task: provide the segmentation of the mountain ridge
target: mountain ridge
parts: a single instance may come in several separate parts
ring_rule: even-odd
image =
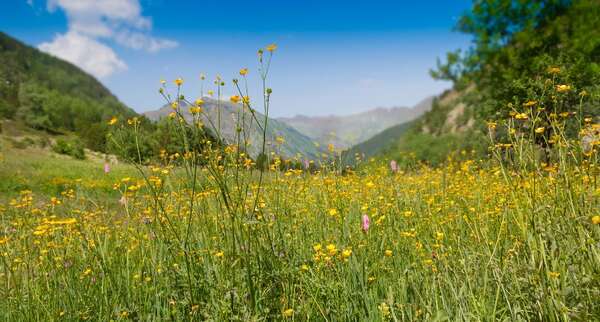
[[[221,125],[220,132],[227,143],[232,143],[236,141],[237,134],[236,129],[238,123],[244,123],[244,132],[249,134],[250,144],[248,148],[248,152],[252,157],[256,157],[260,152],[262,137],[261,127],[264,121],[264,115],[256,110],[255,114],[261,126],[258,126],[249,111],[244,108],[242,114],[242,105],[233,103],[226,101],[220,101],[208,97],[204,97],[203,111],[201,119],[207,127],[212,123],[217,128],[218,112],[220,108],[221,114]],[[321,151],[317,148],[312,140],[292,127],[276,119],[269,118],[267,125],[267,152],[275,152],[287,158],[302,157],[310,159],[314,159],[318,157]],[[142,113],[151,120],[156,121],[168,116],[173,110],[170,104],[166,104],[158,109]],[[190,106],[184,102],[180,102],[180,110],[186,120],[190,121],[192,116],[188,109]]]
[[[389,127],[410,121],[418,117],[430,109],[433,96],[424,99],[412,107],[377,107],[368,111],[345,115],[308,116],[304,115],[298,115],[291,117],[281,117],[276,119],[289,125],[310,138],[322,145],[333,144],[338,148],[345,149],[367,140]]]

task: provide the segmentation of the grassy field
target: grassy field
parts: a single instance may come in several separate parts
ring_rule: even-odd
[[[257,173],[240,166],[212,165],[197,169],[195,185],[191,187],[182,167],[155,164],[136,172],[133,166],[113,166],[109,174],[103,173],[101,161],[69,159],[37,148],[15,149],[4,146],[0,166],[0,186],[5,202],[0,209],[0,320],[244,320],[373,320],[496,320],[591,321],[600,317],[600,229],[597,167],[551,167],[528,171],[511,170],[495,162],[449,162],[442,168],[421,167],[397,172],[376,164],[343,176],[325,169],[314,175],[301,170],[268,171],[260,184]]]
[[[259,321],[270,320],[323,321],[531,321],[592,321],[600,318],[600,153],[600,126],[580,108],[585,95],[573,93],[569,86],[544,82],[548,95],[514,105],[505,120],[488,121],[490,147],[488,159],[468,160],[474,151],[456,151],[461,154],[431,167],[415,161],[393,163],[384,159],[364,162],[356,169],[341,169],[339,153],[332,144],[315,165],[300,160],[283,160],[267,151],[266,126],[259,147],[262,154],[252,159],[245,153],[247,141],[241,132],[236,141],[221,145],[219,126],[211,128],[218,138],[208,137],[201,119],[203,100],[190,103],[191,120],[186,121],[181,112],[181,79],[176,79],[177,95],[164,94],[173,111],[168,118],[179,144],[167,146],[155,156],[143,158],[140,149],[143,133],[140,119],[110,119],[110,141],[130,163],[112,164],[109,172],[104,171],[104,156],[90,153],[84,161],[51,152],[44,133],[24,132],[5,126],[0,151],[0,321],[155,320]],[[270,89],[265,86],[274,44],[259,52],[264,98],[264,115],[268,118]],[[254,113],[250,97],[233,95],[230,102],[241,105],[239,113]],[[579,95],[580,107],[564,104],[566,95]],[[286,138],[276,138],[274,145],[284,143]]]
[[[0,200],[6,201],[10,198],[17,196],[21,190],[29,190],[39,195],[46,196],[55,196],[65,191],[73,189],[79,193],[94,199],[102,200],[111,197],[121,198],[113,189],[113,183],[128,174],[134,174],[135,169],[131,165],[115,164],[110,164],[111,170],[108,174],[103,171],[104,162],[90,154],[86,160],[79,160],[63,155],[53,153],[47,148],[41,148],[34,145],[24,148],[13,148],[10,142],[0,139],[2,148],[0,152]]]

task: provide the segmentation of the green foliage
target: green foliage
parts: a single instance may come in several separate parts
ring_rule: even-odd
[[[256,168],[259,169],[264,170],[268,169],[268,160],[266,154],[262,153],[261,153],[257,156],[256,161]]]
[[[69,139],[58,138],[52,148],[53,151],[60,154],[68,155],[81,160],[85,159],[85,153],[84,148],[82,143],[79,139],[75,138]]]
[[[473,46],[467,50],[459,50],[448,53],[445,64],[438,61],[438,68],[430,73],[434,78],[450,80],[454,83],[454,91],[461,97],[451,104],[434,104],[432,110],[421,118],[395,148],[389,150],[386,155],[395,157],[412,149],[418,159],[435,163],[445,159],[446,155],[457,150],[473,149],[482,155],[487,153],[488,140],[485,125],[487,121],[501,122],[518,113],[527,113],[532,117],[536,108],[545,111],[546,119],[536,122],[537,126],[549,126],[550,118],[561,113],[577,114],[579,120],[600,115],[597,106],[600,101],[600,3],[595,0],[548,0],[544,1],[474,0],[473,9],[462,16],[455,29],[473,37]],[[464,104],[464,110],[450,126],[448,121],[458,104]],[[543,146],[553,132],[549,130],[542,135],[535,136],[536,142]],[[564,133],[572,138],[577,137],[578,127],[571,126]],[[506,141],[506,133],[497,131],[495,140]],[[557,92],[558,85],[568,85],[568,91]],[[536,105],[525,108],[524,103],[535,101]],[[589,98],[580,104],[582,95]],[[456,125],[464,127],[459,132]]]
[[[121,159],[130,162],[145,162],[173,155],[177,153],[181,154],[186,144],[191,150],[202,151],[207,144],[219,144],[213,133],[207,129],[204,128],[198,131],[194,131],[191,125],[184,122],[180,123],[170,118],[162,118],[158,122],[154,123],[142,116],[130,119],[125,123],[117,124],[108,133],[107,151],[118,156]]]
[[[447,159],[447,157],[454,154],[454,159],[462,159],[478,157],[486,154],[488,143],[484,136],[476,134],[473,129],[463,133],[447,133],[438,136],[413,130],[405,134],[400,140],[398,144],[387,149],[383,154],[386,158],[397,160],[402,163],[413,162],[424,162],[434,166],[442,165]]]
[[[94,150],[104,151],[106,147],[105,135],[107,131],[103,123],[113,115],[128,117],[133,117],[136,113],[122,104],[97,80],[71,64],[41,52],[18,41],[0,32],[0,118],[22,119],[29,127],[54,133],[74,133],[81,137],[87,147]]]
[[[343,165],[350,165],[355,163],[357,158],[362,159],[371,157],[391,148],[406,131],[412,126],[412,122],[406,122],[391,127],[385,130],[371,138],[359,144],[358,144],[347,150],[342,152],[342,161]]]
[[[435,77],[453,80],[459,88],[471,84],[476,84],[477,91],[471,102],[476,102],[480,106],[477,110],[481,118],[489,118],[509,103],[514,103],[516,98],[524,100],[532,96],[531,89],[535,83],[543,82],[550,77],[547,73],[549,68],[558,67],[563,71],[562,80],[578,91],[585,90],[594,97],[600,95],[600,16],[600,4],[594,0],[567,1],[563,0],[533,1],[512,1],[506,0],[484,1],[474,1],[473,10],[461,17],[456,29],[473,36],[473,47],[461,55],[451,53],[446,64],[440,64],[438,70],[432,73]]]
[[[150,126],[140,126],[136,128],[121,126],[109,132],[108,137],[107,148],[108,152],[117,155],[122,160],[129,162],[147,162],[154,154],[155,141],[151,137],[152,130]]]
[[[465,52],[458,50],[447,54],[447,64],[438,63],[438,70],[433,71],[433,75],[439,78],[457,81],[467,79],[471,81],[486,73],[496,73],[494,66],[489,65],[492,61],[503,55],[502,51],[511,46],[527,45],[523,43],[516,44],[516,39],[524,34],[528,34],[537,39],[536,45],[553,45],[538,40],[544,40],[537,32],[548,25],[557,17],[565,14],[571,4],[571,0],[540,0],[532,1],[520,0],[516,1],[510,0],[474,0],[472,9],[460,18],[455,28],[458,31],[471,35],[473,39],[474,46]]]

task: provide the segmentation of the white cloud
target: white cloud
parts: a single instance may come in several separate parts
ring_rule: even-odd
[[[149,30],[151,27],[151,19],[141,16],[141,8],[138,0],[49,0],[48,5],[48,11],[53,12],[58,8],[64,10],[69,21],[69,28],[79,32],[88,33],[93,36],[110,36],[113,28],[121,24],[138,29]]]
[[[110,75],[117,71],[127,69],[126,63],[119,59],[115,52],[109,47],[92,38],[75,31],[70,31],[65,34],[56,36],[52,42],[43,43],[39,45],[40,50],[44,51],[74,64],[95,76],[102,78]]]
[[[68,30],[65,34],[57,35],[52,42],[40,44],[40,49],[78,65],[85,70],[99,77],[106,77],[119,70],[126,69],[126,65],[105,42],[111,41],[128,48],[153,52],[176,47],[178,43],[172,40],[158,38],[151,36],[152,22],[149,17],[142,16],[139,0],[48,0],[47,7],[48,11],[53,12],[60,9],[65,12],[68,22]]]
[[[150,37],[142,33],[133,31],[124,30],[117,33],[114,38],[116,42],[122,45],[130,48],[139,50],[143,49],[149,52],[156,52],[163,49],[167,49],[177,47],[178,43],[174,41],[166,39],[162,39]]]

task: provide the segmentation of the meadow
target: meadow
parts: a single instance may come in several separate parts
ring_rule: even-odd
[[[173,109],[171,119],[181,132],[180,152],[164,153],[156,160],[131,159],[104,172],[102,160],[74,160],[34,148],[14,149],[4,145],[2,152],[2,191],[7,197],[0,209],[0,319],[8,321],[29,320],[175,320],[406,321],[483,320],[592,321],[600,317],[600,198],[597,141],[587,150],[580,148],[580,139],[563,136],[566,123],[578,125],[582,136],[598,128],[576,113],[560,117],[534,107],[540,102],[526,99],[504,123],[489,122],[491,146],[488,159],[473,159],[470,151],[460,151],[437,168],[413,161],[389,166],[389,160],[366,160],[355,169],[341,169],[334,146],[321,158],[319,167],[295,168],[275,154],[264,153],[263,163],[245,154],[243,132],[233,144],[219,145],[219,124],[213,125],[218,140],[211,143],[197,118],[202,111],[202,99],[190,103],[193,122],[184,122],[179,110],[181,79],[175,81],[177,92],[170,96],[161,89]],[[108,121],[115,129],[111,138],[118,147],[133,142],[138,147],[139,119],[117,120]],[[264,96],[263,111],[268,117],[270,89],[265,85],[273,46],[259,53]],[[549,161],[539,157],[540,150],[533,138],[551,130],[553,143]],[[240,95],[231,98],[251,122],[254,105],[239,86]],[[495,142],[493,133],[506,127],[507,141]],[[548,88],[560,97],[566,90],[552,83]],[[546,129],[535,124],[541,120],[550,120]],[[267,139],[263,136],[262,151],[266,152]]]

